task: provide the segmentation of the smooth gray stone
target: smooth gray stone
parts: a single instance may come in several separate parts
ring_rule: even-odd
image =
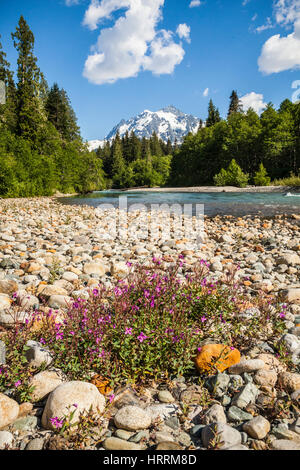
[[[236,422],[248,421],[254,418],[253,417],[250,413],[245,412],[241,409],[235,406],[231,406],[227,412],[227,416],[229,421]]]

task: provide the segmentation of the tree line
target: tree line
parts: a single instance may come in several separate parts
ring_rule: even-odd
[[[6,95],[6,102],[0,106],[0,195],[6,197],[25,197],[47,195],[52,195],[56,190],[64,193],[83,192],[105,188],[105,179],[100,160],[94,153],[89,152],[87,146],[82,140],[76,117],[66,91],[60,88],[56,82],[50,89],[42,72],[38,66],[37,59],[34,54],[34,36],[25,19],[21,16],[16,30],[11,36],[18,54],[16,80],[0,43],[0,80],[5,83]]]
[[[195,186],[205,184],[220,184],[230,180],[230,175],[226,178],[226,172],[237,174],[239,180],[236,185],[249,183],[256,184],[260,181],[268,182],[272,180],[288,177],[291,173],[295,174],[299,173],[300,167],[300,103],[293,103],[287,99],[282,102],[278,110],[275,109],[272,103],[268,104],[260,116],[251,108],[244,112],[236,91],[233,91],[230,100],[228,115],[226,119],[221,119],[219,111],[210,99],[207,122],[204,124],[201,120],[198,132],[194,135],[190,134],[186,136],[180,148],[175,152],[172,161],[169,183],[173,185]]]
[[[177,143],[172,144],[170,140],[166,143],[158,137],[155,131],[149,139],[145,138],[139,139],[133,131],[131,133],[127,132],[121,139],[119,132],[112,141],[106,141],[103,147],[98,149],[96,153],[101,160],[103,169],[107,178],[107,187],[118,188],[165,186],[169,179],[171,167],[172,157],[177,148]]]

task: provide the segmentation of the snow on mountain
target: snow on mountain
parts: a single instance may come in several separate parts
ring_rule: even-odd
[[[150,138],[154,132],[165,142],[167,142],[169,138],[173,144],[177,140],[178,144],[182,142],[184,136],[190,132],[195,133],[199,126],[199,119],[191,115],[188,115],[182,112],[173,106],[169,106],[158,111],[154,112],[146,110],[137,116],[132,118],[127,121],[121,120],[119,124],[113,128],[103,141],[90,141],[89,144],[90,150],[94,150],[100,146],[106,140],[112,140],[116,135],[118,131],[121,137],[125,135],[127,130],[130,134],[133,130],[138,137],[141,138],[145,137]]]
[[[105,140],[90,140],[92,141],[88,141],[88,146],[90,151],[92,151],[96,150],[100,147],[102,148],[104,146],[105,142]]]

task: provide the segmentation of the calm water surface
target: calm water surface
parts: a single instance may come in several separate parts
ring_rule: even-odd
[[[96,192],[83,196],[58,198],[62,204],[81,205],[89,205],[94,207],[98,207],[102,204],[111,204],[115,207],[119,207],[119,196],[126,196],[128,208],[134,204],[145,204],[147,208],[151,208],[151,204],[193,204],[193,211],[195,214],[196,204],[204,204],[204,213],[209,216],[222,215],[232,215],[236,216],[251,215],[262,215],[271,217],[277,214],[290,213],[300,214],[300,192],[280,193],[200,193],[166,192],[153,192],[143,191],[133,192],[109,190],[105,191]]]

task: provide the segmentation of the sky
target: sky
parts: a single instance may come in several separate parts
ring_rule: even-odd
[[[245,109],[251,106],[260,114],[269,101],[277,108],[286,97],[294,101],[300,97],[300,0],[0,0],[0,30],[2,46],[14,71],[17,57],[11,38],[11,32],[15,31],[20,15],[24,16],[35,36],[35,54],[38,58],[38,63],[50,86],[55,82],[67,92],[77,116],[83,138],[87,140],[103,139],[121,119],[128,119],[147,109],[154,111],[172,104],[185,113],[206,119],[209,100],[212,99],[223,117],[227,115],[230,93],[236,89]]]

